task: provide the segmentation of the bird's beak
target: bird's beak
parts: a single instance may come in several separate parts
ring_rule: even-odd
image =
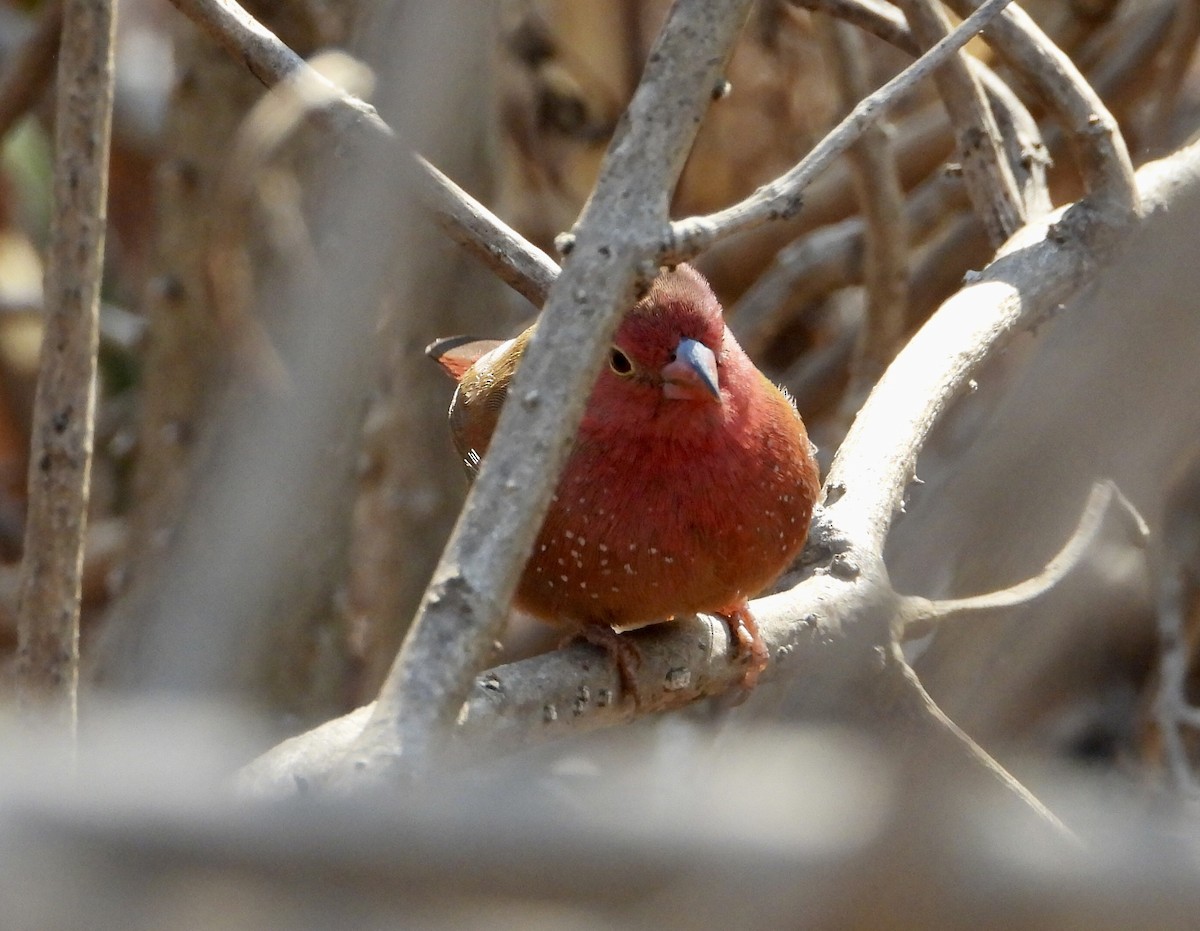
[[[716,358],[712,350],[698,341],[686,338],[681,340],[675,351],[675,359],[660,370],[664,383],[663,389],[665,397],[674,399],[709,400],[721,401],[721,397]]]

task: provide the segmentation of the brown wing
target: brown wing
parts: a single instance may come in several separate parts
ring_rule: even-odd
[[[458,377],[459,383],[450,407],[449,418],[453,440],[471,476],[476,473],[490,442],[512,378],[531,333],[531,328],[509,342],[478,340],[461,345],[473,353],[476,345],[490,343]],[[435,359],[449,371],[445,353]],[[500,350],[485,358],[493,350]]]

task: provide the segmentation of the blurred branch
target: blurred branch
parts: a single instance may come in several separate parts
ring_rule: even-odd
[[[1181,729],[1186,728],[1200,730],[1200,708],[1190,702],[1188,692],[1197,629],[1200,624],[1200,451],[1194,451],[1182,462],[1183,468],[1170,489],[1165,506],[1159,556],[1158,622],[1159,632],[1159,680],[1153,708],[1153,718],[1160,737],[1165,766],[1176,788],[1193,795],[1200,794],[1200,786]]]
[[[1180,0],[1175,5],[1175,14],[1158,70],[1155,76],[1152,110],[1148,123],[1148,133],[1154,144],[1160,148],[1168,143],[1171,120],[1174,115],[1179,94],[1184,85],[1188,68],[1195,55],[1197,44],[1200,39],[1200,5],[1192,0]]]
[[[11,65],[0,81],[0,139],[6,137],[13,126],[35,106],[51,81],[57,60],[63,21],[62,0],[48,0],[43,5],[32,32],[13,56]]]
[[[1099,482],[1093,486],[1076,528],[1071,537],[1038,575],[1001,591],[971,597],[933,601],[917,597],[906,597],[896,620],[897,633],[902,640],[915,639],[927,635],[939,624],[953,618],[1026,604],[1050,591],[1079,566],[1084,559],[1095,552],[1102,539],[1101,534],[1109,514],[1115,509],[1138,546],[1145,547],[1150,531],[1134,506],[1112,482]]]
[[[323,78],[325,83],[293,78],[274,85],[251,107],[234,137],[227,162],[220,174],[214,195],[216,202],[206,263],[206,286],[212,301],[212,315],[224,331],[240,362],[273,390],[285,390],[290,380],[286,366],[262,324],[250,311],[255,272],[247,245],[247,210],[255,202],[276,221],[264,224],[264,235],[304,288],[318,289],[321,272],[316,249],[302,212],[297,209],[299,191],[284,194],[278,189],[285,184],[280,175],[268,172],[272,160],[311,114],[328,105],[334,88],[369,89],[372,75],[360,63],[341,52],[331,51],[317,56],[305,67]]]
[[[77,698],[79,615],[84,537],[87,521],[96,389],[99,299],[104,249],[108,163],[114,86],[114,13],[111,0],[66,0],[59,60],[54,179],[54,206],[45,288],[46,316],[33,420],[29,476],[29,502],[18,601],[19,646],[18,693],[26,710],[48,705],[58,723],[75,732]]]
[[[1175,17],[1176,4],[1168,0],[1138,10],[1131,24],[1123,21],[1110,24],[1105,31],[1117,33],[1111,43],[1102,42],[1103,32],[1094,38],[1095,44],[1103,48],[1102,53],[1090,57],[1096,59],[1087,70],[1088,80],[1093,88],[1107,100],[1118,101],[1133,98],[1139,101],[1144,99],[1139,90],[1138,72],[1147,67],[1156,57],[1163,44],[1168,40]]]
[[[849,151],[864,222],[863,232],[866,291],[866,314],[851,366],[851,380],[844,397],[856,408],[892,359],[902,340],[907,312],[908,286],[907,268],[909,237],[905,224],[904,197],[896,161],[892,126],[883,119],[865,129],[860,139]],[[845,110],[850,110],[870,92],[866,48],[858,31],[848,24],[835,20],[825,22],[822,36],[832,57],[831,68]]]
[[[285,81],[295,83],[299,95],[315,102],[310,109],[319,110],[337,133],[356,130],[391,139],[393,132],[370,105],[339,87],[300,57],[233,0],[171,0],[177,8],[236,58],[244,62],[255,77],[268,88]],[[548,278],[552,279],[558,267],[549,257],[516,234],[488,210],[421,157],[417,156],[419,194],[449,236],[494,270],[500,278],[539,307],[545,296]]]
[[[1011,0],[985,0],[979,9],[966,18],[953,32],[878,90],[861,100],[841,123],[829,133],[795,166],[779,178],[759,188],[745,200],[710,215],[677,221],[671,224],[659,259],[665,263],[684,261],[698,254],[723,238],[758,227],[770,221],[791,218],[801,209],[804,190],[819,173],[854,144],[863,133],[914,87],[944,63],[990,22],[994,22]]]

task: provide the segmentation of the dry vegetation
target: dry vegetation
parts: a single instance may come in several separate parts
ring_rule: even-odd
[[[418,927],[1193,927],[1200,896],[1200,315],[1200,73],[1195,0],[972,1],[968,0],[498,0],[494,3],[124,1],[114,27],[111,0],[45,0],[0,14],[0,659],[0,926],[121,928]],[[821,452],[823,499],[802,561],[754,607],[772,656],[761,685],[739,705],[725,624],[703,616],[640,630],[639,707],[621,700],[612,658],[508,614],[507,606],[618,316],[659,264],[692,260],[711,278],[741,344],[795,399]],[[539,308],[543,318],[486,463],[468,498],[444,422],[450,387],[420,349],[437,335],[516,333]]]

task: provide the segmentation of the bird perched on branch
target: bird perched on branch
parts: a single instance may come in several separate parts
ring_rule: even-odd
[[[608,649],[618,662],[625,688],[632,689],[638,652],[619,631],[700,612],[717,613],[727,621],[738,652],[748,663],[742,684],[752,688],[767,660],[767,652],[747,603],[787,567],[804,544],[819,486],[818,471],[804,425],[790,400],[757,369],[725,326],[720,304],[703,277],[688,265],[662,272],[646,295],[624,317],[590,397],[574,445],[517,590],[515,605],[535,617],[565,627]],[[426,351],[459,383],[449,411],[454,441],[472,476],[485,455],[510,383],[533,331],[532,327],[508,342],[453,337],[435,342]]]

